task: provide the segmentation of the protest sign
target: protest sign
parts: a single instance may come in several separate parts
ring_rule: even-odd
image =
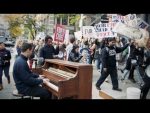
[[[113,37],[117,36],[117,34],[113,32],[112,31],[113,26],[114,27],[116,23],[114,22],[111,22],[107,23],[99,23],[94,26],[96,34],[97,34],[97,38],[111,37]]]
[[[65,35],[64,42],[67,43],[69,42],[69,30],[66,30]]]
[[[126,25],[120,22],[118,22],[115,26],[112,31],[125,36],[131,38],[136,39],[140,39],[142,36],[142,34],[140,30]]]
[[[137,25],[139,28],[146,29],[149,27],[149,24],[145,22],[145,21],[140,18],[137,18]]]
[[[84,26],[83,25],[82,30],[83,37],[89,38],[94,37],[92,38],[96,38],[96,34],[95,30],[93,26]]]
[[[125,16],[124,23],[129,26],[137,28],[137,19],[136,14],[129,14]]]
[[[81,40],[82,34],[82,32],[80,31],[76,31],[78,32],[74,32],[75,39],[76,38],[79,40]]]
[[[64,26],[56,24],[58,25],[56,25],[55,34],[54,41],[63,42],[65,37],[65,33],[66,31],[64,27]]]

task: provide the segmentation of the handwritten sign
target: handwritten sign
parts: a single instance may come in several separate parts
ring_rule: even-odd
[[[116,23],[114,22],[110,22],[108,23],[101,23],[97,24],[94,26],[96,34],[97,34],[97,38],[111,37],[114,37],[118,35],[112,31],[112,30]]]
[[[115,32],[119,34],[123,35],[130,38],[136,39],[140,39],[142,36],[142,34],[140,30],[133,27],[128,26],[120,22],[118,22],[113,29],[113,32]]]
[[[59,25],[57,23],[56,27],[55,32],[54,42],[55,41],[63,42],[65,37],[65,33],[66,31],[64,27],[65,26]]]

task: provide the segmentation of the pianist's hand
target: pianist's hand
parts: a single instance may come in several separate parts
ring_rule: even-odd
[[[44,85],[45,84],[50,81],[48,80],[50,79],[45,78],[43,80]]]
[[[43,75],[39,75],[40,80],[41,79],[44,79],[46,77]]]

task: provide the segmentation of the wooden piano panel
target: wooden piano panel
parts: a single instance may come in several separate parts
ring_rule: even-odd
[[[60,99],[62,98],[71,97],[78,99],[91,99],[92,97],[92,81],[93,69],[92,65],[83,64],[79,63],[77,63],[66,61],[55,59],[48,59],[42,67],[41,69],[36,69],[39,74],[43,74],[44,75],[58,86],[59,88],[58,92],[57,92],[53,89],[47,86],[45,86],[47,89]],[[77,76],[68,80],[62,77],[58,76],[54,73],[51,73],[44,69],[49,69],[50,67],[72,73]]]
[[[80,67],[79,71],[78,75],[79,73],[79,77],[78,81],[79,85],[78,94],[78,99],[92,99],[92,79],[93,71],[92,66],[90,67]]]
[[[59,94],[58,96],[62,98],[74,96],[77,96],[78,95],[77,91],[78,93],[78,78],[76,75],[76,77],[67,81],[61,81],[60,80],[59,89],[60,87]]]

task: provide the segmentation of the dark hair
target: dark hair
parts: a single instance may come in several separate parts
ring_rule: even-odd
[[[47,35],[45,38],[45,43],[49,42],[48,41],[48,39],[54,40],[53,39],[51,36]]]
[[[84,45],[89,45],[88,42],[88,40],[84,42]]]
[[[100,44],[98,40],[99,39],[95,39],[94,43],[97,45],[99,45]]]
[[[69,38],[70,43],[74,43],[75,42],[75,38],[74,35],[71,35],[69,36],[70,40]]]
[[[65,43],[64,45],[63,43],[62,46],[65,50],[66,46]]]
[[[27,49],[31,50],[33,46],[33,44],[24,42],[22,45],[21,50],[23,52],[27,51]]]
[[[78,45],[74,45],[72,51],[74,53],[75,53],[75,49],[79,48],[79,46]]]
[[[116,41],[115,37],[109,37],[108,40],[108,42],[115,41]]]

